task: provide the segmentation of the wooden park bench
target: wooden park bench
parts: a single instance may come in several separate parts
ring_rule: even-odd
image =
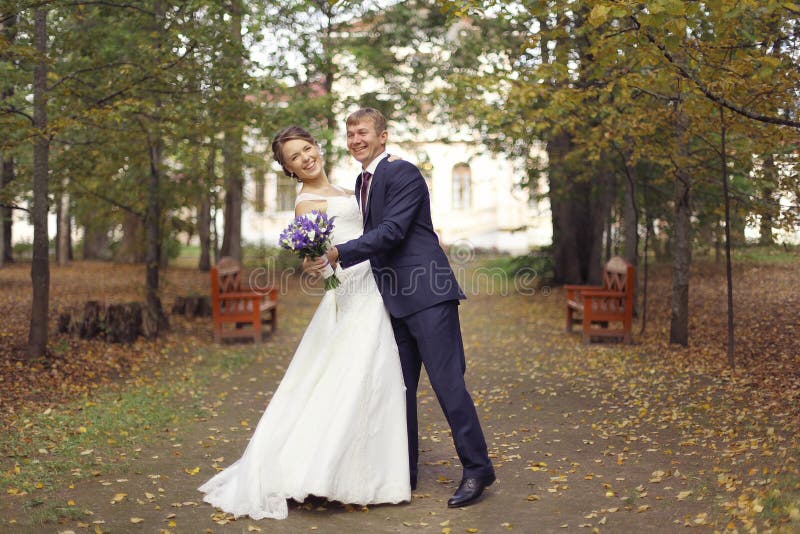
[[[271,287],[263,291],[256,291],[242,285],[242,270],[238,261],[230,257],[223,257],[211,270],[211,296],[214,337],[218,344],[222,338],[236,338],[251,337],[257,345],[262,341],[264,333],[263,325],[270,324],[269,334],[273,333],[277,326],[277,288]],[[224,328],[229,324],[233,328]]]
[[[564,286],[567,296],[566,319],[566,331],[571,332],[573,324],[582,324],[583,341],[588,344],[593,337],[605,337],[620,338],[626,343],[632,343],[632,320],[634,304],[635,268],[620,256],[614,256],[605,264],[603,275],[603,286],[569,285]]]

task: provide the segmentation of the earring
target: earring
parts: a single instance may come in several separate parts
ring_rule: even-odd
[[[291,172],[291,178],[295,179],[298,183],[302,183],[302,179],[294,174],[294,172]]]

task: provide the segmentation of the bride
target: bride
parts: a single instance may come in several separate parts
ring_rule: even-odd
[[[341,284],[335,289],[326,292],[304,334],[283,379],[264,412],[242,457],[201,486],[205,501],[237,517],[284,519],[288,513],[287,499],[302,502],[309,495],[357,505],[409,501],[411,497],[405,407],[405,390],[399,357],[389,317],[375,283],[368,260],[347,269],[335,269]],[[360,236],[363,229],[362,215],[353,194],[328,182],[318,144],[308,132],[295,125],[280,131],[271,144],[274,156],[286,173],[303,184],[296,201],[296,216],[316,209],[335,217],[332,241],[334,245]]]

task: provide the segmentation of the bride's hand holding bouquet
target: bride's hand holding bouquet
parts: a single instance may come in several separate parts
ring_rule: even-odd
[[[279,238],[279,245],[283,248],[295,252],[301,259],[310,258],[321,258],[324,262],[322,273],[325,280],[325,289],[329,290],[338,287],[340,283],[327,259],[326,253],[330,245],[330,237],[334,227],[334,217],[329,218],[326,214],[316,209],[298,216],[284,229]]]

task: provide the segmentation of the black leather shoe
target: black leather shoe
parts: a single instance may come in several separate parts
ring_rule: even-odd
[[[473,478],[463,478],[458,488],[454,494],[448,501],[448,508],[457,508],[467,506],[476,502],[483,492],[485,488],[491,485],[496,479],[495,475],[493,474],[485,477]]]

